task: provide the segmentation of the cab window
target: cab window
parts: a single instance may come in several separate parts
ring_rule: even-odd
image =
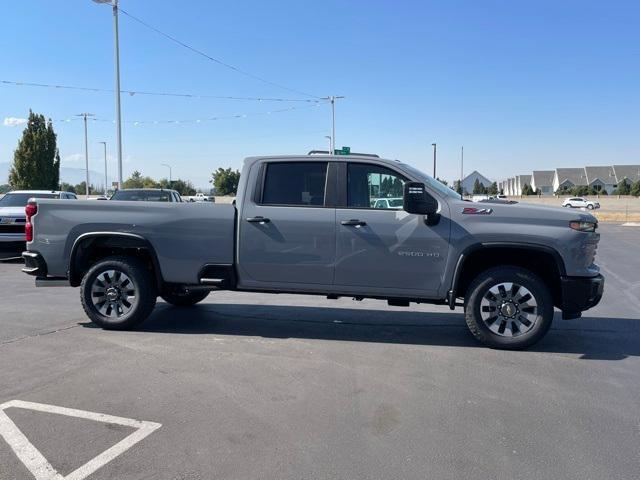
[[[403,191],[405,180],[401,175],[387,168],[376,165],[359,163],[349,163],[347,169],[347,207],[352,208],[367,208],[400,210],[403,206]]]
[[[324,206],[327,169],[327,162],[275,162],[267,164],[262,195],[262,204],[267,205],[296,206]]]

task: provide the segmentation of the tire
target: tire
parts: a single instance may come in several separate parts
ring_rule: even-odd
[[[175,306],[182,307],[189,307],[194,305],[205,299],[209,295],[210,291],[193,291],[186,293],[166,293],[161,296],[164,301]]]
[[[588,204],[587,207],[587,209],[592,210],[593,210],[594,206],[592,204]]]
[[[104,329],[119,330],[131,329],[143,322],[153,311],[156,301],[157,295],[154,276],[143,263],[134,257],[122,256],[112,256],[104,259],[92,266],[84,276],[81,285],[81,298],[83,309],[91,321]],[[127,294],[125,299],[123,293]]]
[[[490,269],[477,276],[468,288],[465,300],[465,320],[472,334],[481,342],[490,348],[514,350],[524,349],[537,343],[548,331],[551,325],[554,313],[553,300],[549,289],[541,279],[531,271],[516,266],[503,266]],[[496,301],[491,300],[492,295]]]

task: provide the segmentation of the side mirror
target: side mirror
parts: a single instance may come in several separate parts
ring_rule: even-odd
[[[406,212],[411,214],[432,215],[436,213],[438,209],[438,203],[435,198],[430,195],[426,190],[424,183],[418,182],[407,182],[404,184],[403,203],[403,207]]]

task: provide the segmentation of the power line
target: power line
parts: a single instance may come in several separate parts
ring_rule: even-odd
[[[125,90],[121,90],[121,93],[125,93],[131,96],[137,95],[194,98],[201,99],[206,98],[232,100],[258,101],[291,102],[319,103],[325,99],[313,100],[315,99],[297,99],[269,97],[249,97],[227,96],[206,95],[186,93],[160,92]],[[0,80],[0,83],[8,85],[61,89],[102,93],[112,93],[116,90],[110,89],[52,84],[14,81],[6,80]]]
[[[246,71],[213,57],[202,51],[191,46],[151,25],[120,8],[119,11],[140,24],[179,45],[205,58],[229,69],[269,85],[295,93],[309,97],[319,99],[320,97],[299,90],[293,89],[271,81]]]
[[[131,124],[135,126],[144,125],[175,124],[199,124],[204,122],[252,117],[262,116],[311,108],[319,106],[318,102],[304,107],[291,107],[261,112],[246,113],[204,117],[196,119],[182,119],[134,120],[123,121],[123,123]],[[94,122],[108,122],[112,123],[116,120],[98,117],[91,117],[87,120]],[[67,117],[69,118],[59,119],[55,121],[69,123],[79,118]]]

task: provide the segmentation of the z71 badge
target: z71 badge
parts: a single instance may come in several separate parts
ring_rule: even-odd
[[[482,208],[470,207],[466,207],[462,209],[462,214],[487,215],[490,214],[494,211],[490,208]]]

